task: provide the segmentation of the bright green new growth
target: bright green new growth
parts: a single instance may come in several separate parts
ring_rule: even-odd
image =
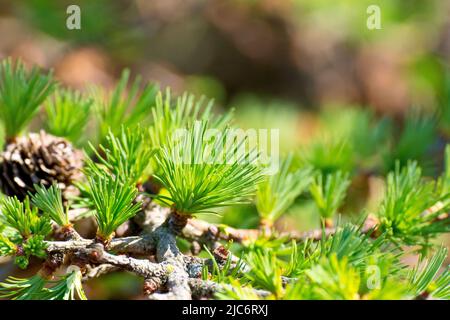
[[[243,261],[241,258],[237,263],[232,262],[232,258],[230,254],[224,264],[219,265],[214,256],[206,246],[204,248],[207,254],[212,262],[212,266],[211,271],[207,264],[204,264],[202,270],[202,280],[211,280],[215,281],[219,283],[225,283],[232,279],[242,275]]]
[[[57,90],[51,98],[46,101],[45,108],[47,118],[45,123],[46,129],[48,132],[56,136],[64,137],[74,143],[79,141],[89,120],[91,107],[93,100],[84,97],[80,92],[66,89],[62,90]]]
[[[129,128],[122,127],[121,131],[117,136],[111,131],[107,134],[105,146],[100,145],[100,149],[104,156],[101,156],[91,144],[92,149],[101,163],[115,176],[119,179],[124,179],[135,184],[142,182],[148,177],[148,171],[151,160],[156,150],[148,146],[148,133],[143,130],[138,126],[132,130]]]
[[[74,300],[77,296],[82,300],[86,300],[81,281],[83,276],[79,270],[74,270],[59,278],[59,280],[53,280],[47,281],[39,275],[24,279],[12,277],[7,278],[5,282],[0,284],[0,298],[6,298],[16,300]]]
[[[398,162],[395,171],[388,174],[385,196],[378,212],[380,219],[380,231],[385,232],[395,239],[400,240],[408,244],[419,243],[424,243],[428,237],[431,237],[443,232],[448,232],[450,227],[446,220],[439,221],[438,216],[448,208],[449,202],[449,194],[441,196],[434,181],[427,181],[422,178],[421,169],[418,167],[416,162],[409,162],[406,167],[401,168]]]
[[[31,208],[29,198],[26,198],[24,202],[20,202],[16,197],[6,197],[1,200],[1,209],[0,222],[11,229],[8,233],[4,231],[0,235],[0,250],[8,255],[16,254],[18,246],[21,245],[21,252],[15,258],[15,263],[21,268],[27,268],[30,256],[36,256],[43,259],[46,255],[45,249],[47,245],[44,241],[45,237],[50,233],[52,229],[50,220],[47,215],[39,216],[37,208]]]
[[[436,278],[432,282],[429,287],[431,292],[430,295],[435,298],[438,299],[442,299],[449,300],[450,298],[450,266],[447,265],[442,273]]]
[[[95,217],[97,222],[98,228],[97,234],[101,239],[106,240],[110,239],[116,229],[123,223],[134,216],[141,208],[140,203],[133,203],[138,193],[136,186],[131,181],[125,182],[118,178],[105,172],[103,173],[99,172],[88,177],[90,192],[89,196],[95,208]]]
[[[342,226],[338,225],[335,234],[323,237],[319,242],[307,242],[297,245],[294,241],[289,248],[281,245],[270,248],[248,249],[243,258],[250,268],[242,272],[234,274],[233,279],[226,279],[233,285],[233,289],[225,287],[216,297],[220,298],[247,299],[254,289],[262,289],[270,292],[269,300],[275,296],[279,299],[401,299],[409,299],[419,296],[428,296],[441,299],[447,297],[450,290],[448,268],[439,275],[437,275],[446,256],[446,250],[441,248],[427,260],[422,257],[418,267],[408,273],[405,265],[399,260],[403,252],[383,236],[373,239],[371,233],[363,234],[360,227],[348,223]],[[283,286],[283,275],[293,279]]]
[[[310,187],[310,192],[319,211],[321,217],[328,219],[334,216],[341,205],[345,197],[347,189],[350,185],[349,174],[338,171],[324,176],[321,172],[316,178],[315,178]]]
[[[337,139],[333,137],[334,138],[322,138],[319,140],[314,142],[300,154],[300,158],[303,163],[311,166],[323,174],[331,174],[340,171],[347,172],[352,168],[353,162],[353,151],[351,146],[348,141],[340,138]]]
[[[214,296],[218,299],[225,300],[259,300],[260,298],[254,290],[254,289],[250,284],[246,286],[242,286],[239,281],[235,280],[230,280],[230,286],[225,286],[222,291],[220,291]]]
[[[19,201],[16,197],[6,197],[1,200],[1,210],[5,223],[14,229],[18,231],[21,236],[26,239],[32,235],[36,235],[47,236],[51,231],[51,226],[50,221],[47,216],[39,216],[37,208],[31,208],[29,199],[27,197],[24,202]]]
[[[152,123],[149,127],[149,136],[151,146],[155,148],[164,146],[170,143],[171,135],[177,130],[191,127],[197,121],[208,121],[211,128],[220,129],[224,129],[232,122],[232,111],[226,113],[222,115],[214,115],[212,111],[213,109],[213,100],[208,101],[202,96],[199,100],[193,95],[185,93],[173,101],[170,89],[166,89],[165,94],[159,92],[156,97],[155,104],[151,111],[152,119]],[[162,170],[156,162],[152,161],[151,167],[154,174],[162,174]]]
[[[375,240],[371,238],[372,232],[362,233],[361,231],[362,225],[359,226],[349,223],[342,225],[338,224],[336,227],[336,231],[332,236],[324,237],[318,242],[306,242],[299,246],[292,244],[292,253],[290,257],[290,261],[287,267],[285,275],[293,277],[297,277],[317,263],[323,258],[327,260],[334,256],[340,259],[346,258],[348,263],[362,272],[371,264],[376,264],[381,270],[384,263],[389,268],[389,272],[380,271],[380,276],[395,276],[402,268],[397,258],[398,252],[395,247],[391,247],[383,236],[379,237]]]
[[[319,256],[320,251],[316,251],[315,255],[310,255],[313,249],[311,241],[307,240],[301,244],[297,245],[296,241],[292,241],[291,246],[291,250],[288,261],[284,263],[283,270],[283,276],[289,277],[296,278],[304,273],[310,266],[312,261],[316,260]]]
[[[167,89],[164,96],[160,91],[156,96],[155,107],[151,109],[153,122],[149,129],[151,142],[154,147],[166,145],[170,141],[170,137],[175,130],[190,127],[196,121],[209,121],[211,128],[222,129],[231,122],[232,115],[231,111],[221,116],[215,116],[212,114],[213,100],[210,100],[205,106],[205,98],[203,97],[197,100],[194,95],[190,95],[186,93],[177,98],[174,106],[171,96],[170,90]]]
[[[275,222],[292,204],[299,195],[307,188],[311,181],[312,175],[312,167],[307,167],[290,172],[290,168],[292,163],[292,157],[291,155],[282,162],[278,172],[275,174],[269,177],[258,185],[256,195],[256,207],[261,218],[271,223]]]
[[[18,135],[36,113],[41,104],[54,89],[54,85],[51,72],[47,75],[41,74],[38,68],[35,67],[28,73],[20,60],[13,65],[10,58],[2,62],[0,66],[0,118],[2,119],[6,133],[6,138],[10,139]]]
[[[16,246],[9,238],[4,235],[0,233],[0,256],[5,256],[12,255],[14,254],[16,250]]]
[[[60,226],[66,226],[70,225],[69,219],[66,210],[64,210],[61,191],[55,183],[48,188],[43,187],[45,186],[34,185],[36,192],[35,194],[30,194],[32,204],[38,208],[43,212],[47,214]]]
[[[424,294],[431,294],[431,296],[437,295],[438,296],[447,296],[446,299],[450,298],[450,282],[443,283],[437,285],[432,283],[435,279],[447,256],[447,249],[441,246],[437,251],[429,260],[425,260],[425,256],[421,256],[418,263],[414,269],[410,271],[408,278],[409,278],[410,287],[409,289],[413,297],[420,296]],[[447,271],[443,272],[444,277],[449,277],[444,273],[448,271],[448,265],[447,267]]]
[[[261,168],[254,163],[257,159],[257,155],[254,150],[245,150],[241,152],[246,143],[246,138],[240,139],[234,135],[232,129],[217,129],[218,136],[212,137],[207,135],[208,123],[203,120],[195,123],[185,131],[181,132],[181,137],[172,136],[169,143],[160,148],[156,156],[156,161],[162,171],[154,176],[167,190],[171,196],[159,196],[160,200],[174,207],[177,212],[186,214],[211,213],[214,208],[235,205],[250,202],[251,198],[255,192],[255,185],[261,181]]]
[[[371,238],[370,233],[365,234],[361,233],[361,228],[349,223],[343,225],[336,225],[336,234],[325,236],[318,242],[307,241],[298,245],[293,241],[289,247],[282,244],[276,246],[272,241],[272,247],[258,248],[247,248],[246,253],[243,257],[248,267],[245,271],[234,274],[233,279],[229,279],[229,283],[233,283],[233,289],[226,288],[216,296],[220,298],[245,299],[249,297],[250,289],[262,289],[272,293],[267,298],[288,299],[404,299],[411,296],[408,287],[410,282],[404,271],[406,266],[399,261],[400,251],[389,243],[385,237]],[[283,285],[283,281],[290,279],[287,284]],[[436,281],[443,282],[439,277]]]
[[[339,169],[344,170],[345,162],[351,165],[355,166],[372,167],[374,158],[378,158],[380,154],[380,146],[385,145],[388,135],[390,122],[386,118],[382,119],[377,119],[372,110],[361,108],[333,108],[329,110],[324,110],[323,115],[319,115],[321,126],[319,135],[327,137],[331,140],[322,142],[325,148],[323,151],[325,155],[330,156],[329,162],[336,159],[336,163],[341,163]],[[337,158],[332,158],[335,154]],[[343,146],[339,147],[340,143]]]
[[[102,96],[102,92],[98,93],[95,103],[97,113],[99,117],[99,129],[100,143],[103,143],[103,140],[110,130],[115,134],[119,134],[121,126],[133,128],[139,124],[146,121],[150,112],[150,107],[154,105],[155,99],[158,89],[156,85],[148,84],[140,92],[141,78],[137,77],[132,83],[131,88],[126,88],[129,81],[130,73],[126,68],[122,73],[120,80],[111,95],[106,98]]]
[[[376,257],[380,255],[380,250],[385,240],[383,237],[379,237],[375,240],[371,240],[371,233],[370,231],[365,234],[361,233],[362,226],[358,226],[348,223],[338,227],[336,232],[333,236],[326,239],[322,239],[319,244],[321,254],[326,257],[330,257],[332,255],[336,255],[338,259],[347,258],[349,263],[359,268],[365,267],[367,263],[367,257]],[[393,254],[392,250],[384,247],[383,258],[388,258],[388,255]],[[395,273],[392,269],[390,273]]]
[[[282,269],[281,269],[274,253],[267,250],[263,250],[259,251],[253,251],[248,254],[246,261],[250,267],[249,271],[244,273],[244,277],[253,283],[257,283],[263,288],[272,293],[276,298],[280,298],[282,295],[284,290],[281,275],[282,277]]]
[[[0,298],[6,298],[16,300],[33,300],[37,299],[44,288],[45,283],[45,279],[38,275],[35,275],[30,278],[24,279],[13,277],[8,277],[4,283],[0,283]]]
[[[48,284],[52,285],[51,287],[43,289],[42,292],[34,299],[43,300],[75,300],[77,296],[81,300],[87,300],[82,285],[82,274],[80,270],[74,270],[61,277],[59,280],[53,281],[48,281]]]
[[[306,271],[307,278],[310,280],[313,285],[309,288],[310,292],[310,298],[315,299],[353,300],[359,298],[358,294],[360,282],[361,281],[359,273],[356,269],[349,265],[346,257],[339,260],[334,253],[330,258],[322,259],[319,264]]]
[[[413,160],[421,164],[422,167],[428,169],[432,163],[427,159],[423,157],[427,149],[434,143],[436,136],[436,120],[435,116],[430,116],[421,114],[418,112],[412,112],[406,117],[404,126],[398,141],[397,141],[385,155],[385,167],[386,171],[395,170],[398,161],[402,166],[407,165],[408,161]]]
[[[135,187],[140,183],[144,182],[148,175],[150,162],[155,152],[148,144],[146,140],[148,134],[138,126],[133,129],[122,127],[120,132],[117,136],[110,131],[105,140],[105,145],[100,145],[98,151],[90,144],[93,154],[98,158],[98,164],[88,158],[85,161],[85,166],[84,170],[86,176],[101,179],[106,175],[113,177],[127,187]],[[84,183],[80,182],[77,185],[83,197],[78,197],[75,206],[89,209],[87,215],[94,213],[97,207],[94,203],[93,191],[90,183]]]

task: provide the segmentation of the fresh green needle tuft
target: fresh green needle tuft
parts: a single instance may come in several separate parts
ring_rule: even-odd
[[[7,278],[5,282],[0,284],[0,298],[6,298],[16,300],[37,300],[42,292],[45,284],[45,280],[39,275],[35,275],[30,278],[20,279],[22,278],[11,277]]]
[[[156,155],[157,164],[161,167],[161,173],[154,176],[169,192],[169,196],[159,196],[160,200],[174,207],[178,213],[192,214],[212,212],[214,208],[239,204],[248,203],[255,192],[255,185],[262,180],[261,170],[255,163],[257,156],[254,150],[239,152],[240,148],[245,145],[246,139],[238,139],[228,140],[233,133],[231,129],[227,129],[214,131],[217,135],[214,140],[207,136],[208,123],[204,121],[195,122],[181,137],[171,137],[170,143],[162,147]]]
[[[401,167],[407,165],[408,161],[417,161],[427,172],[433,172],[434,167],[435,165],[431,159],[425,156],[430,147],[436,139],[437,130],[436,129],[436,117],[433,115],[423,115],[419,110],[415,110],[408,114],[405,120],[403,128],[397,141],[393,142],[390,149],[384,154],[384,164],[386,172],[395,170],[397,162],[400,162]]]
[[[62,200],[62,195],[61,191],[55,183],[47,189],[44,186],[34,185],[36,192],[34,195],[30,193],[32,204],[42,211],[47,214],[60,226],[68,226],[70,223],[68,217],[67,212],[64,208]]]
[[[125,178],[131,180],[134,184],[143,182],[149,175],[148,171],[151,160],[156,150],[149,146],[148,139],[148,133],[144,131],[139,126],[133,129],[122,127],[121,131],[116,137],[111,130],[106,138],[106,142],[105,146],[100,146],[101,153],[105,155],[103,157],[91,146],[100,162],[114,175],[120,179]]]
[[[101,92],[97,92],[95,103],[97,113],[99,117],[100,143],[103,143],[105,138],[110,130],[115,134],[119,134],[122,126],[132,128],[136,126],[140,123],[149,120],[150,109],[154,104],[158,87],[152,84],[148,84],[140,91],[141,82],[141,78],[137,77],[132,83],[128,90],[127,87],[130,76],[129,70],[125,69],[116,87],[110,95]]]
[[[106,173],[93,175],[88,178],[90,190],[90,196],[95,208],[95,215],[98,226],[98,237],[106,241],[110,239],[116,229],[123,223],[135,215],[139,211],[141,207],[140,203],[133,203],[136,197],[138,192],[136,187],[133,183],[125,182],[120,179],[105,172]]]
[[[79,269],[67,273],[66,275],[55,281],[47,281],[39,275],[36,275],[30,278],[24,278],[24,279],[12,277],[7,278],[5,282],[0,283],[0,297],[18,300],[74,300],[77,296],[82,300],[86,300],[86,299],[81,282],[82,275]]]
[[[64,137],[74,143],[78,142],[83,134],[90,117],[90,112],[93,101],[94,100],[86,98],[79,92],[65,89],[56,91],[52,97],[48,99],[45,105],[45,109],[47,117],[45,124],[48,132],[56,136]]]
[[[39,107],[47,97],[54,90],[54,83],[52,79],[52,73],[45,75],[41,74],[38,68],[34,67],[30,72],[27,72],[23,63],[19,60],[13,64],[11,59],[5,59],[0,66],[0,117],[3,121],[6,133],[6,138],[11,139],[18,135],[36,113]]]
[[[29,199],[27,197],[24,202],[19,201],[16,197],[6,197],[1,200],[1,211],[5,219],[5,222],[12,228],[16,229],[25,240],[32,235],[38,235],[47,236],[51,231],[51,226],[50,221],[47,216],[39,216],[37,208],[31,208]]]
[[[310,187],[310,191],[321,216],[326,219],[330,219],[334,216],[341,205],[345,197],[347,189],[350,185],[349,174],[339,171],[326,175],[320,174],[316,177]]]
[[[283,293],[283,288],[281,268],[279,268],[279,264],[273,252],[267,250],[253,251],[248,254],[246,261],[251,269],[243,275],[254,284],[270,292],[277,298],[281,297]]]
[[[59,279],[55,281],[48,281],[52,286],[43,290],[43,291],[39,297],[40,300],[75,300],[77,297],[81,300],[87,300],[87,299],[82,286],[82,274],[80,270],[76,266],[76,269],[67,273]]]
[[[431,293],[427,290],[435,289],[431,287],[432,282],[436,277],[439,271],[447,256],[447,249],[441,246],[436,252],[429,260],[425,260],[424,256],[422,256],[418,264],[409,274],[410,291],[411,291],[413,297],[417,297],[425,293]],[[449,285],[447,282],[447,286]]]
[[[416,243],[420,243],[424,244],[428,238],[443,232],[448,232],[450,227],[448,223],[448,219],[438,219],[439,215],[447,209],[450,203],[448,194],[441,195],[434,181],[428,181],[422,178],[422,170],[418,167],[416,162],[410,162],[403,169],[397,161],[396,170],[388,174],[385,196],[378,211],[380,219],[380,231],[385,232],[394,239],[402,241],[408,244]]]
[[[232,111],[220,116],[216,116],[212,113],[213,99],[206,103],[204,97],[196,99],[194,95],[190,95],[186,93],[176,99],[175,104],[172,100],[171,92],[168,88],[164,95],[160,92],[157,95],[154,108],[152,108],[152,118],[153,122],[149,129],[151,142],[153,146],[162,146],[168,143],[171,134],[176,130],[186,128],[194,124],[195,121],[209,121],[212,128],[223,129],[231,122]]]
[[[310,299],[329,300],[351,300],[358,299],[359,297],[360,276],[358,271],[349,264],[346,258],[338,259],[336,255],[331,255],[331,258],[323,259],[317,264],[310,269],[306,271],[307,277],[311,283],[310,292]]]
[[[337,171],[349,172],[353,167],[354,163],[354,151],[351,145],[347,140],[340,138],[322,137],[304,148],[300,154],[300,158],[301,162],[307,165],[311,165],[314,169],[319,170],[323,175],[335,173]]]
[[[279,170],[277,173],[269,177],[258,185],[256,196],[256,206],[261,218],[265,220],[271,224],[277,220],[292,204],[299,195],[308,187],[312,180],[312,167],[307,167],[291,172],[290,169],[292,161],[292,156],[290,156],[283,161]]]

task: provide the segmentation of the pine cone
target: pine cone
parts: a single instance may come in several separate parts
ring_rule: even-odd
[[[64,199],[77,193],[77,189],[72,184],[73,181],[81,179],[82,175],[81,170],[83,163],[83,156],[82,152],[76,149],[66,140],[62,138],[56,137],[42,131],[39,133],[31,133],[26,136],[19,137],[13,142],[7,145],[5,151],[0,154],[0,186],[4,194],[11,196],[16,196],[20,199],[24,199],[28,192],[35,193],[34,184],[42,184],[49,187],[55,181],[61,189]]]

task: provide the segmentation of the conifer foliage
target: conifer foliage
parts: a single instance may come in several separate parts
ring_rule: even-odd
[[[349,126],[331,142],[324,140],[282,156],[278,172],[267,176],[257,146],[252,146],[248,137],[236,134],[232,111],[221,116],[213,112],[214,104],[187,94],[175,97],[167,90],[162,92],[153,84],[142,85],[139,77],[129,85],[130,73],[126,69],[113,92],[97,90],[86,96],[56,83],[51,73],[34,68],[27,72],[22,63],[5,59],[0,66],[0,115],[5,131],[4,148],[0,155],[0,185],[3,193],[0,200],[0,255],[23,269],[40,270],[30,276],[21,278],[12,275],[0,282],[0,297],[8,299],[87,299],[84,289],[88,280],[109,272],[126,271],[143,279],[142,296],[158,299],[450,299],[450,271],[446,264],[447,250],[442,244],[442,236],[449,233],[450,147],[446,148],[443,173],[438,178],[428,176],[420,166],[425,151],[430,139],[414,140],[409,117],[397,151],[389,138],[362,132],[356,123],[359,134],[371,141],[390,146],[381,158],[370,147],[351,137]],[[362,177],[366,177],[369,164],[373,175],[384,182],[384,192],[378,204],[367,209],[352,206],[354,186]],[[239,214],[243,204],[254,208],[259,222],[252,228],[241,229],[213,222],[226,211]],[[303,232],[282,227],[290,218],[290,209],[307,204],[318,228]],[[81,236],[75,224],[80,219],[96,227],[96,234],[87,238]],[[38,112],[43,114],[43,129],[38,133],[28,132],[27,125]],[[383,126],[372,114],[354,115],[355,123],[364,118],[376,129]],[[404,261],[409,254],[420,258],[415,266],[406,265]],[[418,141],[415,152],[409,152],[410,141]],[[181,239],[191,244],[190,250],[179,245]],[[90,133],[88,123],[95,127]]]

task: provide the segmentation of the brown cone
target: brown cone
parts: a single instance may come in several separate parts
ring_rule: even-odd
[[[73,181],[78,180],[82,177],[81,169],[83,164],[83,156],[82,152],[76,149],[66,140],[62,138],[56,137],[42,131],[39,133],[31,133],[25,136],[19,137],[7,145],[5,150],[0,155],[0,186],[4,194],[11,196],[16,196],[20,199],[24,199],[29,191],[34,193],[34,184],[42,184],[49,187],[55,181],[61,189],[65,199],[71,195],[76,194],[76,189],[72,184]]]

